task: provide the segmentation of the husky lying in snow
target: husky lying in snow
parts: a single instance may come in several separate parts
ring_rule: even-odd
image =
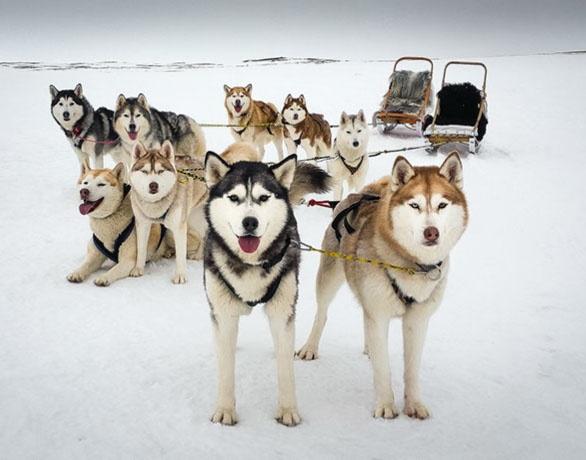
[[[118,136],[113,128],[113,112],[103,107],[94,110],[90,103],[84,96],[81,83],[78,83],[73,90],[59,90],[54,86],[50,84],[51,106],[51,112],[53,117],[65,134],[78,158],[80,165],[91,158],[95,168],[103,168],[103,156],[107,153],[112,154],[116,161],[120,159],[116,149],[119,148]]]
[[[205,244],[204,269],[204,282],[210,306],[216,340],[219,375],[219,391],[216,409],[211,418],[213,422],[231,425],[237,422],[234,391],[234,368],[239,315],[249,314],[255,305],[262,303],[268,316],[275,346],[279,393],[277,420],[288,427],[296,425],[301,421],[297,408],[293,369],[294,347],[294,321],[298,287],[299,251],[291,244],[298,240],[297,225],[290,203],[301,198],[304,193],[311,192],[323,193],[329,189],[330,176],[318,166],[307,164],[296,165],[296,156],[290,156],[281,162],[272,166],[257,162],[237,162],[231,166],[215,153],[208,152],[205,165],[205,175],[210,195],[206,208],[206,218],[209,229]]]
[[[252,143],[258,147],[262,160],[265,150],[265,145],[272,142],[277,150],[279,160],[283,159],[283,129],[280,125],[279,113],[275,105],[252,99],[252,85],[250,84],[245,87],[230,87],[224,84],[225,98],[224,104],[227,111],[229,124],[239,125],[230,129],[235,141],[244,141]]]
[[[297,153],[297,148],[300,144],[306,152],[308,158],[312,158],[326,156],[330,155],[331,145],[331,130],[329,124],[322,115],[308,112],[304,96],[302,94],[297,98],[293,98],[290,93],[286,99],[281,113],[285,129],[284,133],[287,150],[289,154]]]
[[[144,275],[150,229],[153,223],[161,223],[167,228],[171,230],[174,241],[176,261],[176,271],[172,280],[174,284],[186,283],[186,258],[198,259],[202,258],[203,248],[202,241],[206,231],[203,209],[203,205],[208,195],[203,179],[199,180],[178,173],[175,165],[174,148],[169,140],[163,142],[161,148],[146,149],[140,141],[136,143],[132,152],[132,163],[130,171],[130,180],[132,187],[130,194],[132,206],[136,220],[137,242],[137,259],[136,266],[130,274],[136,277]]]
[[[403,156],[396,159],[390,176],[366,187],[360,195],[350,195],[336,207],[334,221],[324,234],[323,249],[361,257],[375,259],[416,270],[414,275],[371,265],[322,256],[316,282],[317,312],[310,336],[298,354],[303,360],[317,359],[318,344],[326,321],[328,307],[345,278],[363,308],[364,314],[365,350],[372,360],[376,397],[374,417],[393,418],[398,415],[391,385],[388,348],[388,331],[390,318],[402,317],[403,327],[405,374],[405,402],[404,411],[408,416],[424,419],[430,415],[421,398],[419,384],[419,371],[422,351],[429,319],[441,302],[447,281],[450,252],[465,230],[468,219],[467,203],[463,191],[462,165],[457,154],[452,152],[440,167],[413,167]]]
[[[99,286],[107,286],[120,279],[128,276],[136,264],[136,235],[129,193],[129,186],[124,183],[123,179],[125,168],[123,163],[118,163],[114,169],[92,169],[84,162],[78,188],[80,197],[83,201],[79,208],[80,213],[89,217],[93,236],[88,244],[86,257],[82,265],[66,277],[71,282],[78,283],[83,281],[91,274],[101,268],[104,262],[109,258],[116,264],[104,274],[96,278],[94,283]],[[159,225],[154,225],[150,233],[150,237],[147,244],[147,260],[153,260],[159,258],[165,250],[164,238],[164,228]]]
[[[364,113],[361,109],[357,115],[348,115],[344,111],[341,116],[340,125],[334,142],[333,151],[334,159],[328,161],[328,172],[332,175],[336,182],[334,190],[334,200],[338,201],[342,199],[344,182],[346,182],[348,191],[351,190],[357,191],[363,187],[368,169],[368,156],[367,152],[368,140],[368,125],[365,119]]]
[[[172,143],[175,153],[175,161],[179,167],[187,166],[182,163],[191,159],[203,160],[206,149],[205,138],[201,127],[192,119],[186,115],[160,111],[150,106],[144,94],[139,94],[138,98],[126,98],[122,93],[117,98],[114,116],[114,128],[120,138],[122,147],[126,153],[126,162],[130,165],[133,148],[136,142],[140,142],[148,149],[155,149],[160,147],[166,139]]]

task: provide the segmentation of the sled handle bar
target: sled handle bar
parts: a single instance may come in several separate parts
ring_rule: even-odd
[[[415,56],[405,56],[396,60],[393,68],[393,72],[395,72],[399,63],[402,61],[424,61],[430,64],[430,72],[432,76],[433,74],[433,63],[430,58]]]
[[[487,71],[486,65],[480,62],[468,61],[449,61],[444,68],[442,82],[442,87],[446,86],[445,85],[447,70],[450,65],[458,65],[477,66],[482,68],[484,72],[482,90],[485,95],[486,91]]]

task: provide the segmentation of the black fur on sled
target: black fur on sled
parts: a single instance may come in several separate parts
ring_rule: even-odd
[[[438,93],[439,113],[436,119],[436,125],[459,125],[474,126],[482,103],[482,98],[481,91],[469,82],[465,83],[453,84],[445,85]],[[481,142],[486,132],[486,128],[488,121],[485,113],[483,113],[479,121],[477,140]],[[433,117],[428,115],[424,121],[423,126],[423,131],[431,124]]]

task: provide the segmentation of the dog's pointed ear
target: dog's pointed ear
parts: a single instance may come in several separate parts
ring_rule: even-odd
[[[169,140],[165,140],[162,145],[161,147],[160,154],[168,160],[172,162],[174,161],[174,156],[175,154],[174,149],[172,144]]]
[[[116,111],[120,110],[123,105],[124,105],[126,101],[126,96],[125,98],[124,94],[119,94],[116,101]]]
[[[305,106],[306,104],[305,98],[303,94],[301,94],[298,99],[299,100],[301,104]]]
[[[439,174],[446,178],[449,182],[456,186],[459,190],[463,188],[463,167],[459,156],[456,150],[450,153],[441,166],[439,170]]]
[[[147,152],[147,151],[143,144],[140,141],[135,143],[133,148],[132,151],[132,157],[133,161],[136,161],[145,156],[146,156]]]
[[[114,168],[112,170],[112,174],[116,177],[119,182],[123,179],[125,171],[125,166],[123,162],[118,162]]]
[[[56,97],[59,92],[59,91],[55,86],[51,84],[49,87],[50,94],[52,99],[53,99]]]
[[[360,109],[357,115],[358,120],[362,123],[365,123],[365,115],[363,110],[361,109]]]
[[[82,98],[83,96],[83,90],[82,85],[83,84],[79,83],[75,86],[74,90],[74,94],[79,98]]]
[[[290,104],[293,98],[293,97],[291,93],[289,93],[286,98],[285,101],[285,105],[286,105]]]
[[[391,190],[395,192],[409,182],[415,175],[415,171],[412,165],[408,161],[407,159],[402,156],[398,156],[394,163],[391,175]]]
[[[348,120],[348,116],[346,112],[344,111],[343,111],[340,118],[340,125],[342,125],[346,124]]]
[[[89,163],[89,161],[86,157],[82,162],[80,170],[80,178],[85,176],[91,169]]]
[[[270,168],[278,181],[284,188],[288,189],[290,188],[294,178],[297,164],[297,155],[294,154],[290,155],[280,162],[274,165],[270,166]]]
[[[231,87],[225,84],[224,85],[223,87],[226,94],[226,95],[230,94],[230,93],[232,89]]]
[[[246,91],[248,95],[250,95],[252,90],[253,86],[252,84],[248,84],[245,88]]]
[[[149,110],[149,106],[145,95],[142,93],[140,93],[137,98],[137,102],[147,110]]]
[[[216,184],[225,176],[230,169],[230,166],[223,160],[221,156],[212,151],[208,151],[206,154],[205,163],[205,180],[208,187],[209,188],[213,187]]]

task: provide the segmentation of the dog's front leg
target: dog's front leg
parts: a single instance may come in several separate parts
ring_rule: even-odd
[[[374,417],[381,417],[387,419],[397,418],[398,412],[395,405],[394,394],[392,388],[388,348],[388,336],[390,317],[385,314],[380,312],[372,313],[367,311],[365,316],[367,341],[371,360],[373,368],[376,403],[374,413]]]
[[[404,348],[404,369],[405,400],[404,413],[410,417],[414,417],[420,419],[425,419],[429,417],[429,412],[425,405],[421,402],[419,382],[419,373],[423,348],[429,321],[429,314],[423,309],[411,308],[406,311],[402,321]]]
[[[286,137],[285,140],[284,140],[288,155],[295,154],[297,150],[297,146],[294,141],[290,138]]]
[[[218,394],[216,408],[211,418],[211,422],[232,425],[237,424],[237,417],[235,409],[235,358],[239,321],[238,305],[233,302],[226,302],[226,295],[225,288],[212,274],[206,274],[206,290],[211,303],[213,327],[215,337],[218,372]]]
[[[295,426],[302,421],[298,413],[295,389],[294,366],[294,345],[295,331],[294,327],[295,301],[297,288],[294,274],[291,272],[281,280],[280,287],[276,295],[266,306],[266,312],[268,316],[275,349],[278,383],[278,408],[276,419],[279,423],[288,426]]]
[[[143,275],[147,257],[149,236],[151,227],[151,221],[143,218],[142,219],[137,216],[135,211],[135,224],[137,240],[137,251],[136,266],[130,271],[130,276],[135,277],[139,277]]]
[[[172,229],[175,242],[176,272],[171,281],[175,284],[182,284],[186,282],[187,278],[187,265],[186,261],[187,257],[187,224],[185,221]]]
[[[115,265],[103,275],[98,277],[94,280],[94,284],[97,286],[105,287],[120,279],[128,277],[130,273],[134,267],[134,261],[122,260]]]
[[[102,265],[106,259],[104,255],[97,250],[92,240],[90,241],[87,248],[87,253],[82,265],[67,276],[67,280],[73,283],[79,283],[83,281],[91,274],[98,270]]]

